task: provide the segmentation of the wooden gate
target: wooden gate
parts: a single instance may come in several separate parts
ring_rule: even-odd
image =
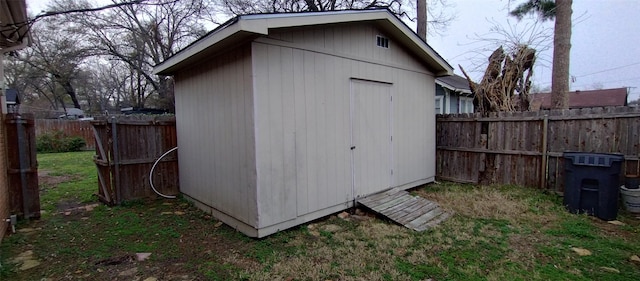
[[[11,214],[16,214],[20,217],[27,218],[40,218],[40,203],[37,171],[36,146],[34,122],[34,116],[31,114],[7,114],[5,121],[6,127],[7,155],[8,165],[7,170],[9,190],[9,206]]]
[[[120,204],[125,201],[146,198],[153,198],[157,196],[149,184],[149,173],[155,161],[164,153],[177,146],[177,141],[175,125],[175,117],[171,116],[121,116],[100,119],[91,122],[96,143],[96,155],[94,161],[98,169],[99,195],[100,200],[109,205]],[[179,191],[177,152],[172,152],[163,158],[156,166],[153,176],[153,181],[157,191],[166,195],[177,195]]]

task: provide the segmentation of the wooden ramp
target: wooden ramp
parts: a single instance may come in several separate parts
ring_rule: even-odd
[[[406,191],[394,188],[388,191],[372,195],[358,199],[357,202],[378,213],[408,228],[418,231],[423,231],[435,226],[450,217],[452,214],[443,210],[434,202],[418,196],[412,196]]]

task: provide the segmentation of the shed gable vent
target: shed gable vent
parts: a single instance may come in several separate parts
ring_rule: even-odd
[[[385,48],[389,49],[389,39],[385,37],[378,35],[376,37],[376,44],[378,47]]]

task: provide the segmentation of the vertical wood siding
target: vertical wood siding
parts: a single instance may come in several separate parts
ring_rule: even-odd
[[[343,23],[312,27],[298,27],[276,30],[270,33],[267,37],[281,41],[295,44],[301,48],[307,50],[311,50],[320,49],[334,55],[340,56],[344,55],[352,58],[399,68],[404,69],[409,69],[424,72],[425,68],[422,64],[407,52],[402,49],[402,46],[386,33],[374,25],[366,23]],[[376,35],[381,35],[390,38],[389,48],[387,49],[376,46]]]
[[[391,48],[385,49],[375,46],[375,36],[383,33],[369,25],[354,24],[308,29],[293,29],[258,39],[252,45],[256,130],[256,153],[259,226],[264,227],[353,200],[350,140],[351,133],[350,120],[349,82],[352,78],[390,83],[393,97],[392,119],[393,135],[393,186],[399,186],[423,180],[432,180],[435,175],[435,121],[433,105],[435,94],[434,78],[427,69],[391,40]]]
[[[255,175],[254,121],[251,74],[251,56],[249,47],[245,46],[206,62],[189,70],[176,75],[176,113],[179,153],[181,191],[189,196],[198,200],[249,225],[257,227],[257,215]],[[257,116],[257,121],[261,120],[262,116]]]
[[[350,100],[350,80],[355,79],[388,83],[393,100],[391,111],[391,126],[393,131],[392,162],[394,173],[390,186],[403,186],[433,180],[435,174],[434,101],[435,91],[433,74],[390,38],[390,49],[376,47],[376,35],[385,35],[371,24],[341,24],[312,28],[294,28],[281,31],[272,31],[272,35],[256,39],[252,43],[209,60],[176,75],[176,106],[181,190],[187,195],[256,229],[266,229],[270,232],[310,220],[339,206],[347,207],[354,198],[352,187]]]

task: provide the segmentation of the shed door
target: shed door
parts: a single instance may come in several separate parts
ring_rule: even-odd
[[[356,198],[388,189],[391,184],[392,167],[391,124],[391,84],[351,79],[351,125],[353,189],[353,196]]]

